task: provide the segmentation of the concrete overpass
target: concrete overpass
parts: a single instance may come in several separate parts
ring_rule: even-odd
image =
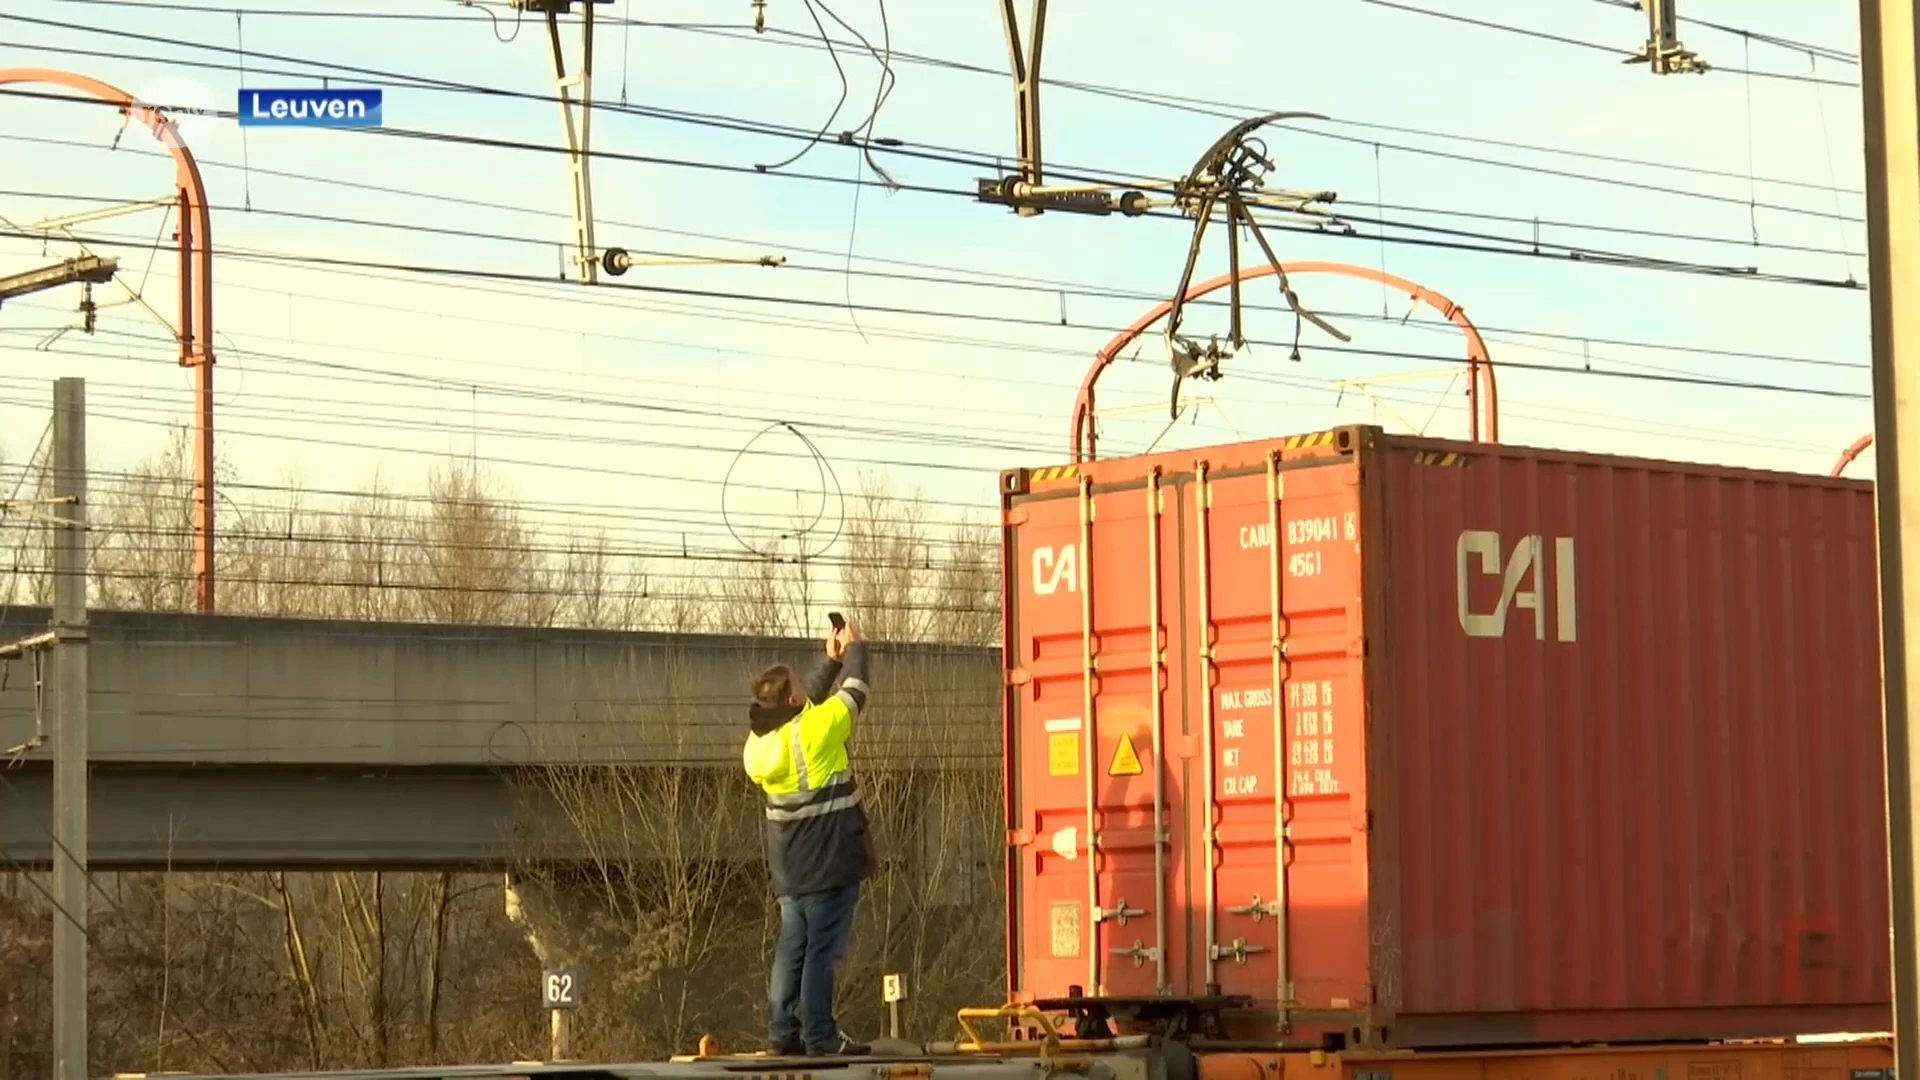
[[[628,789],[677,791],[688,828],[720,830],[742,856],[757,851],[757,826],[741,813],[738,767],[744,682],[766,662],[810,659],[818,643],[737,637],[97,611],[92,613],[90,860],[101,869],[490,867],[527,857],[563,861],[583,857],[572,821],[609,791],[571,777],[620,775]],[[998,769],[1001,688],[998,650],[924,645],[877,645],[875,707],[857,737],[857,765],[866,775],[917,779]],[[50,758],[41,747],[0,761],[0,860],[44,868],[52,860]],[[33,741],[36,714],[32,661],[14,660],[0,695],[0,751]],[[46,608],[0,607],[0,641],[22,637],[47,625]]]

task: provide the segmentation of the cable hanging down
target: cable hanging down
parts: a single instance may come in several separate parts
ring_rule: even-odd
[[[1278,257],[1250,209],[1249,202],[1262,199],[1265,176],[1275,168],[1264,143],[1251,133],[1272,121],[1319,116],[1303,112],[1275,112],[1238,123],[1211,146],[1173,190],[1174,206],[1194,218],[1194,230],[1181,276],[1165,321],[1164,337],[1174,374],[1169,417],[1178,419],[1180,383],[1187,378],[1220,379],[1219,362],[1232,354],[1221,349],[1216,336],[1204,347],[1179,335],[1186,299],[1207,228],[1223,203],[1229,254],[1229,345],[1236,350],[1247,344],[1242,325],[1240,231],[1243,226],[1258,243],[1296,320],[1290,359],[1300,361],[1299,342],[1302,321],[1308,321],[1345,344],[1353,339],[1301,304]],[[1285,191],[1279,195],[1287,204],[1305,208],[1315,203],[1331,203],[1337,197],[1331,192]]]
[[[722,522],[734,541],[750,555],[773,562],[807,562],[824,555],[837,543],[845,528],[845,497],[843,488],[830,460],[811,439],[790,422],[781,420],[769,424],[753,436],[736,452],[723,477],[719,496]],[[786,430],[802,443],[814,461],[820,486],[820,506],[810,522],[794,530],[780,533],[778,541],[795,541],[796,554],[783,556],[778,549],[762,551],[746,540],[736,528],[727,505],[727,497],[737,467],[759,440],[781,429]],[[839,508],[832,534],[817,551],[807,551],[806,541],[820,525],[826,515],[830,495]]]

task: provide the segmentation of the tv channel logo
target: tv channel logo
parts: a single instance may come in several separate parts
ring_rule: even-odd
[[[382,90],[376,89],[243,89],[238,94],[238,124],[243,127],[380,127],[382,120]]]

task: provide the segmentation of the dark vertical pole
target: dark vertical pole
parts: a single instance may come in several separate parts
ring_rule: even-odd
[[[1877,473],[1877,510],[1890,884],[1894,1023],[1897,1076],[1920,1078],[1920,943],[1915,939],[1916,827],[1913,793],[1913,719],[1920,714],[1909,672],[1917,639],[1907,634],[1907,618],[1920,611],[1920,579],[1905,575],[1908,540],[1920,547],[1920,496],[1904,490],[1906,476],[1920,477],[1920,462],[1910,471],[1905,461],[1920,449],[1920,431],[1907,431],[1906,420],[1920,418],[1920,213],[1920,98],[1916,68],[1916,0],[1860,0],[1862,73]]]

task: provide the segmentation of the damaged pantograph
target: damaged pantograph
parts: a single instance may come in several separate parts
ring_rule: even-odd
[[[1163,333],[1174,374],[1170,404],[1170,419],[1178,419],[1180,384],[1189,377],[1216,381],[1221,377],[1220,362],[1245,346],[1242,311],[1241,264],[1242,229],[1258,244],[1296,320],[1290,360],[1298,361],[1302,321],[1309,322],[1343,343],[1352,338],[1303,305],[1252,210],[1257,206],[1313,217],[1315,225],[1326,225],[1335,219],[1309,209],[1315,204],[1333,202],[1334,192],[1265,191],[1265,178],[1275,167],[1264,141],[1253,133],[1276,120],[1325,117],[1303,112],[1275,112],[1239,123],[1211,146],[1173,190],[1173,205],[1195,222],[1179,284],[1171,299]],[[1203,344],[1180,335],[1185,306],[1206,233],[1217,216],[1224,220],[1227,235],[1229,304],[1228,347],[1224,350],[1216,334]]]
[[[1195,223],[1178,289],[1173,296],[1164,335],[1174,376],[1169,417],[1180,417],[1180,383],[1191,378],[1218,380],[1221,363],[1247,344],[1243,331],[1240,281],[1242,230],[1257,243],[1297,321],[1291,358],[1299,361],[1300,323],[1309,322],[1344,343],[1352,338],[1303,306],[1253,211],[1262,210],[1269,222],[1289,220],[1321,230],[1330,226],[1352,233],[1352,228],[1321,207],[1336,200],[1333,192],[1265,188],[1265,180],[1275,167],[1266,146],[1254,132],[1269,124],[1292,119],[1327,119],[1309,112],[1274,112],[1240,122],[1209,147],[1186,176],[1176,180],[1045,182],[1040,149],[1040,70],[1047,0],[1034,0],[1025,42],[1012,0],[1000,0],[1014,83],[1018,164],[1011,175],[979,179],[976,197],[1030,217],[1053,211],[1102,216],[1118,213],[1131,218],[1172,208]],[[1193,289],[1193,276],[1207,230],[1217,217],[1227,225],[1229,265],[1229,326],[1225,345],[1214,335],[1204,343],[1180,336],[1184,305]]]

